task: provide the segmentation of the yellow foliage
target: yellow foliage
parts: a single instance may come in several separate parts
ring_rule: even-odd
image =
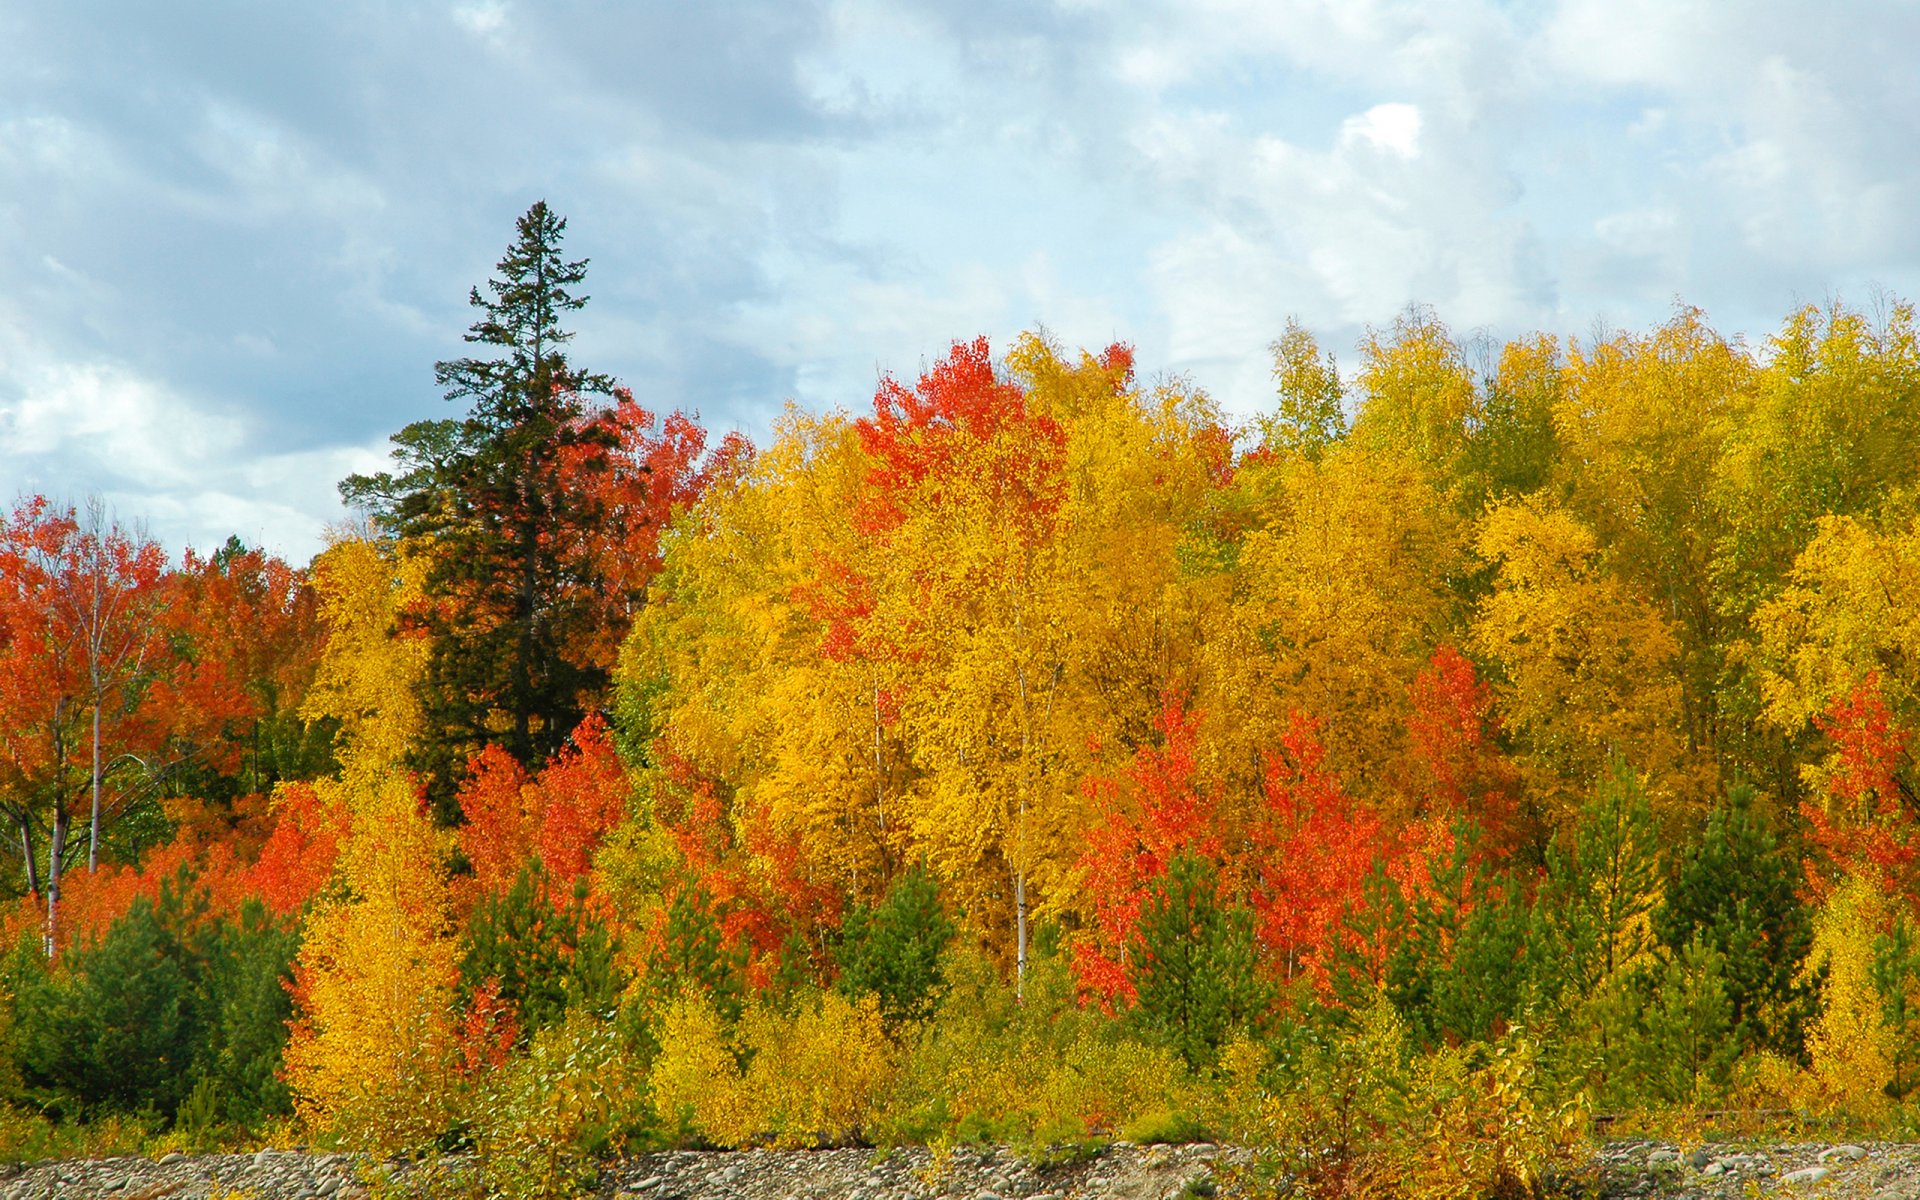
[[[1881,999],[1873,981],[1874,940],[1891,922],[1890,897],[1864,879],[1850,876],[1842,881],[1815,918],[1810,963],[1827,965],[1823,1010],[1806,1037],[1811,1064],[1798,1098],[1804,1105],[1865,1115],[1886,1108],[1885,1087],[1894,1079],[1897,1051],[1896,1032],[1887,1028],[1882,1015]]]
[[[1192,1084],[1175,1052],[1125,1037],[1113,1021],[1073,1001],[1070,982],[1056,960],[1041,960],[1029,980],[1023,1003],[997,982],[990,964],[976,953],[965,953],[953,960],[954,986],[933,1020],[913,1032],[877,1131],[882,1140],[935,1141],[991,1139],[1043,1148],[1168,1122],[1196,1108]]]
[[[1431,310],[1414,307],[1397,317],[1386,339],[1371,329],[1360,346],[1361,362],[1358,384],[1362,399],[1353,425],[1353,441],[1381,455],[1421,464],[1439,481],[1458,479],[1471,425],[1481,416],[1481,401],[1459,345]]]
[[[663,1017],[659,1050],[650,1077],[656,1107],[670,1123],[679,1123],[718,1145],[741,1147],[762,1142],[785,1148],[843,1144],[860,1136],[891,1083],[896,1064],[873,996],[854,1001],[829,991],[800,1004],[789,1014],[765,1003],[749,1006],[735,1031],[729,1031],[710,1005],[697,996],[684,996],[669,1005]]]
[[[1911,716],[1920,705],[1920,518],[1905,530],[1882,533],[1853,516],[1821,519],[1816,535],[1794,562],[1788,585],[1776,599],[1762,606],[1753,619],[1761,641],[1761,690],[1768,720],[1783,731],[1798,732],[1834,698],[1845,696],[1870,671],[1879,671],[1881,691],[1897,714]]]
[[[1410,686],[1452,623],[1452,602],[1445,583],[1464,563],[1463,529],[1417,463],[1342,443],[1317,462],[1298,460],[1275,467],[1274,490],[1261,509],[1262,526],[1244,536],[1240,557],[1240,598],[1203,649],[1211,682],[1195,705],[1208,713],[1207,733],[1229,763],[1248,773],[1247,791],[1257,784],[1262,751],[1277,747],[1295,709],[1321,719],[1331,763],[1357,792],[1378,799],[1405,748]]]
[[[418,1145],[444,1130],[451,1101],[452,991],[456,973],[456,946],[449,935],[445,868],[446,836],[434,827],[409,776],[393,773],[377,783],[356,788],[345,798],[354,822],[337,871],[344,889],[323,901],[311,916],[297,963],[300,1013],[286,1052],[286,1072],[301,1118],[354,1144],[381,1151]],[[328,780],[328,791],[348,785]]]
[[[575,1008],[562,1023],[539,1032],[525,1052],[485,1081],[474,1118],[479,1153],[490,1194],[505,1200],[523,1200],[579,1195],[590,1181],[595,1161],[624,1150],[629,1132],[643,1123],[647,1104],[642,1073],[615,1028],[609,1022]]]
[[[335,745],[344,773],[361,772],[373,777],[399,766],[420,728],[420,711],[413,689],[425,664],[428,646],[424,640],[397,636],[397,616],[422,595],[424,558],[396,561],[371,540],[348,539],[335,542],[314,561],[313,580],[328,635],[315,678],[301,706],[301,716],[309,722],[330,717],[340,722]]]
[[[1681,699],[1677,637],[1649,601],[1599,568],[1597,536],[1573,514],[1538,498],[1496,503],[1482,521],[1476,546],[1481,557],[1498,567],[1493,587],[1481,602],[1473,627],[1474,645],[1502,668],[1499,693],[1504,721],[1525,738],[1537,790],[1568,804],[1603,772],[1611,755],[1622,754],[1649,782],[1652,793],[1672,795],[1684,748],[1679,736]]]

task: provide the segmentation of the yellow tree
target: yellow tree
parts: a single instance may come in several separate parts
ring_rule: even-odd
[[[417,783],[400,765],[421,720],[413,686],[424,663],[424,644],[396,634],[399,612],[419,599],[419,579],[369,540],[349,539],[336,543],[316,561],[314,579],[329,637],[317,678],[302,711],[309,720],[337,719],[340,775],[315,785],[322,802],[345,811],[350,829],[332,881],[309,919],[296,969],[298,1012],[285,1057],[287,1077],[303,1119],[366,1147],[385,1150],[420,1144],[444,1128],[456,955],[448,924],[445,834],[432,823]]]
[[[1406,753],[1410,689],[1438,642],[1450,638],[1457,615],[1450,586],[1465,566],[1462,523],[1419,461],[1359,445],[1356,437],[1330,450],[1317,462],[1297,458],[1242,468],[1241,486],[1253,494],[1254,529],[1239,540],[1232,606],[1221,612],[1204,648],[1208,682],[1195,704],[1209,714],[1209,737],[1234,795],[1257,795],[1267,751],[1279,746],[1295,710],[1322,720],[1330,766],[1368,800],[1386,799]]]
[[[1386,335],[1371,330],[1361,344],[1360,399],[1352,434],[1353,440],[1376,453],[1422,464],[1436,485],[1467,505],[1478,499],[1457,486],[1464,477],[1470,436],[1481,417],[1482,401],[1460,346],[1431,310],[1412,306],[1397,319]]]
[[[1678,645],[1674,633],[1651,602],[1599,568],[1600,540],[1577,516],[1544,500],[1534,498],[1497,503],[1482,521],[1476,542],[1478,553],[1496,572],[1491,591],[1482,599],[1473,624],[1473,645],[1498,667],[1502,718],[1524,743],[1524,761],[1533,775],[1531,792],[1565,814],[1617,754],[1644,774],[1657,800],[1697,797],[1702,783],[1685,777],[1679,715]]]
[[[1881,690],[1901,722],[1911,725],[1920,714],[1920,517],[1905,527],[1881,533],[1859,517],[1839,516],[1821,519],[1816,535],[1795,561],[1784,589],[1756,612],[1753,623],[1759,638],[1761,685],[1767,718],[1784,731],[1800,731],[1835,698],[1843,696],[1871,672],[1879,676]]]
[[[1555,411],[1562,493],[1574,515],[1593,532],[1605,552],[1599,565],[1632,592],[1657,605],[1678,643],[1681,688],[1677,731],[1703,765],[1713,764],[1728,716],[1720,704],[1726,645],[1737,627],[1717,603],[1712,570],[1715,552],[1725,532],[1711,498],[1727,432],[1746,409],[1754,364],[1742,345],[1718,337],[1698,310],[1685,308],[1647,337],[1621,334],[1593,346],[1573,346],[1566,371],[1566,390]]]
[[[961,884],[963,900],[977,916],[1004,912],[1012,934],[1016,981],[1025,977],[1035,870],[1068,863],[1045,851],[1049,833],[1085,771],[1085,739],[1073,737],[1073,721],[1083,710],[1084,654],[1066,617],[1079,601],[1081,584],[1068,517],[1067,426],[1016,383],[998,374],[984,338],[956,346],[911,388],[887,379],[876,396],[874,415],[857,424],[863,449],[872,461],[862,527],[896,560],[876,601],[879,619],[894,631],[920,677],[902,699],[901,711],[922,777],[910,801],[916,840],[945,876]],[[1131,358],[1116,350],[1108,353],[1109,388],[1124,388]]]
[[[1804,754],[1809,716],[1868,671],[1894,666],[1852,641],[1876,640],[1899,625],[1885,610],[1895,593],[1874,594],[1876,568],[1859,558],[1867,576],[1848,586],[1841,579],[1866,526],[1838,526],[1824,520],[1841,515],[1873,523],[1893,498],[1910,493],[1920,471],[1920,354],[1911,306],[1895,303],[1880,322],[1839,306],[1796,311],[1770,341],[1764,365],[1755,377],[1752,406],[1730,432],[1715,483],[1714,500],[1726,531],[1716,551],[1714,567],[1720,607],[1737,623],[1729,653],[1731,672],[1720,693],[1742,720],[1731,729],[1743,742],[1736,751],[1752,773],[1786,796],[1798,790],[1794,760]],[[1794,620],[1813,618],[1818,607],[1824,632],[1785,636]],[[1840,632],[1841,609],[1855,612],[1853,633]],[[1794,565],[1817,539],[1821,544],[1798,572]],[[1823,667],[1816,661],[1838,650],[1838,659]],[[1767,628],[1772,644],[1756,657]]]

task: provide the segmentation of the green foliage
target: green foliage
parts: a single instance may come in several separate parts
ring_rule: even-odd
[[[1475,861],[1476,834],[1470,825],[1457,826],[1451,852],[1427,859],[1428,885],[1404,889],[1379,872],[1370,879],[1365,914],[1358,920],[1364,940],[1371,945],[1384,934],[1388,947],[1383,975],[1385,994],[1401,1014],[1415,1043],[1425,1048],[1444,1042],[1485,1040],[1518,1013],[1525,997],[1530,915],[1518,882]],[[1363,971],[1348,978],[1367,978]]]
[[[477,904],[462,939],[460,974],[462,996],[468,997],[492,980],[499,997],[510,1005],[523,1038],[557,1023],[574,1006],[604,1014],[614,1007],[627,982],[616,962],[616,945],[603,920],[588,901],[586,880],[578,881],[569,900],[556,904],[549,879],[536,862],[528,863],[505,893],[485,897]]]
[[[1545,949],[1536,971],[1545,993],[1563,997],[1569,1006],[1577,1006],[1618,973],[1636,964],[1653,946],[1648,917],[1660,896],[1659,836],[1645,792],[1637,775],[1618,759],[1579,812],[1567,844],[1551,844],[1546,854],[1546,875],[1535,904],[1536,944]]]
[[[1915,1085],[1909,1071],[1920,1052],[1920,1007],[1914,1004],[1914,992],[1920,981],[1920,951],[1905,913],[1896,913],[1891,930],[1875,938],[1870,969],[1871,982],[1880,999],[1882,1017],[1894,1045],[1893,1065],[1894,1075],[1886,1090],[1896,1099],[1903,1098]]]
[[[1236,1042],[1223,1058],[1225,1081],[1220,1095],[1226,1132],[1255,1151],[1254,1174],[1277,1192],[1301,1196],[1518,1197],[1541,1195],[1549,1177],[1566,1177],[1583,1163],[1591,1122],[1585,1096],[1547,1070],[1538,1040],[1517,1026],[1490,1043],[1464,1043],[1415,1053],[1406,1023],[1385,993],[1377,993],[1353,1010],[1307,1010],[1281,1030],[1271,1063],[1251,1043]]]
[[[18,954],[13,961],[14,1007],[10,1049],[25,1096],[65,1117],[92,1117],[107,1113],[150,1114],[165,1123],[181,1115],[205,1127],[217,1121],[248,1127],[290,1110],[289,1094],[277,1075],[292,1005],[285,986],[299,939],[292,927],[272,919],[258,901],[249,901],[236,921],[208,917],[204,898],[184,876],[163,885],[157,903],[142,897],[94,943],[73,948],[54,967]]]
[[[1806,1027],[1819,1010],[1819,976],[1803,973],[1813,936],[1811,914],[1798,895],[1799,865],[1780,851],[1777,841],[1752,803],[1751,789],[1737,785],[1709,819],[1700,840],[1678,853],[1670,866],[1665,899],[1652,913],[1652,930],[1676,957],[1697,940],[1718,954],[1734,1032],[1742,1048],[1765,1048],[1792,1060],[1805,1061]]]
[[[1200,1107],[1195,1084],[1174,1052],[1129,1036],[1125,1025],[1077,1003],[1072,978],[1049,938],[1040,937],[1020,994],[978,950],[962,943],[949,952],[945,969],[951,984],[931,1019],[911,1031],[891,1090],[875,1114],[867,1136],[878,1144],[992,1141],[1014,1144],[1038,1153],[1131,1128],[1160,1128],[1191,1120]]]
[[[686,992],[703,996],[730,1025],[738,1020],[745,1004],[747,955],[744,946],[728,946],[710,895],[692,881],[684,879],[674,892],[667,909],[660,950],[649,965],[646,981],[655,1002],[666,1002]]]
[[[1273,989],[1258,975],[1251,914],[1244,908],[1221,903],[1211,862],[1196,855],[1181,854],[1172,861],[1166,874],[1154,881],[1142,911],[1140,957],[1134,972],[1138,1003],[1130,1017],[1139,1029],[1177,1051],[1190,1069],[1211,1067],[1221,1047],[1233,1032],[1257,1028],[1273,1000]]]
[[[935,879],[923,864],[917,864],[896,880],[878,906],[856,906],[845,918],[838,955],[841,990],[853,998],[866,993],[877,997],[882,1016],[890,1028],[929,1017],[946,983],[940,961],[956,930],[941,904]]]
[[[1735,1010],[1728,993],[1725,955],[1703,938],[1696,938],[1646,975],[1646,997],[1633,1025],[1620,1031],[1634,1065],[1630,1090],[1639,1100],[1669,1104],[1700,1105],[1723,1097],[1740,1047]]]
[[[645,1072],[610,1021],[576,1008],[534,1037],[524,1053],[486,1079],[475,1097],[473,1130],[488,1193],[506,1200],[519,1200],[578,1195],[593,1182],[597,1162],[647,1141],[656,1133]]]
[[[429,558],[426,592],[439,602],[419,616],[430,644],[420,695],[429,731],[414,749],[443,821],[454,819],[453,791],[469,757],[491,741],[531,768],[558,749],[584,715],[583,701],[606,688],[607,671],[578,652],[597,614],[591,596],[604,574],[585,549],[601,512],[567,461],[576,456],[603,466],[611,434],[586,418],[585,395],[612,395],[612,378],[572,367],[563,351],[572,335],[559,322],[587,301],[573,292],[585,278],[586,260],[567,261],[560,252],[566,221],[540,200],[523,215],[486,297],[473,288],[469,303],[481,312],[465,339],[494,353],[437,363],[434,374],[449,401],[472,403],[464,419],[415,422],[393,438],[398,473],[351,477],[340,486],[346,501],[371,512],[380,526]]]

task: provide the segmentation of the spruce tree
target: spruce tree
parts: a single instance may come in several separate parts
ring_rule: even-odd
[[[469,303],[481,312],[464,339],[493,353],[436,363],[435,377],[448,401],[471,405],[464,419],[415,422],[393,437],[398,472],[351,477],[341,485],[347,502],[369,509],[384,532],[399,537],[406,552],[428,554],[428,610],[415,617],[432,646],[421,691],[427,726],[417,758],[441,814],[451,817],[453,789],[469,756],[491,741],[533,769],[557,748],[605,688],[605,671],[567,652],[580,642],[598,580],[591,535],[601,515],[581,481],[604,464],[612,435],[588,413],[586,397],[613,393],[612,378],[573,367],[564,351],[572,336],[559,322],[588,300],[574,291],[585,280],[586,259],[567,261],[560,252],[566,222],[540,200],[527,211],[486,295],[472,288]]]
[[[1670,868],[1664,902],[1651,913],[1653,934],[1677,956],[1695,939],[1721,956],[1732,1027],[1743,1048],[1762,1047],[1795,1059],[1805,1056],[1805,1028],[1819,1010],[1821,973],[1808,977],[1803,969],[1812,946],[1812,917],[1797,891],[1797,860],[1780,852],[1775,838],[1753,806],[1751,789],[1742,783],[1731,790],[1726,802],[1712,814],[1699,841],[1678,852]]]

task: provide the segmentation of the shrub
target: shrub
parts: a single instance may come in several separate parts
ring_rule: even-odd
[[[956,929],[941,906],[934,877],[923,865],[916,865],[896,880],[879,906],[853,908],[844,920],[839,950],[840,988],[847,996],[875,995],[881,1015],[890,1029],[929,1016],[946,984],[940,960]]]
[[[854,1001],[827,991],[798,1000],[788,1012],[759,1002],[745,1009],[737,1029],[729,1030],[715,1009],[698,997],[684,996],[666,1009],[651,1075],[656,1104],[670,1125],[717,1145],[736,1147],[758,1144],[791,1147],[843,1145],[860,1139],[893,1078],[894,1058],[873,996]]]
[[[476,906],[461,943],[460,984],[461,999],[468,1004],[482,987],[508,1007],[523,1038],[558,1022],[575,1004],[603,1014],[614,1006],[627,981],[616,965],[616,943],[588,901],[586,880],[577,881],[569,900],[556,903],[549,877],[536,861],[527,863],[504,893],[484,896]]]
[[[1220,903],[1212,865],[1197,855],[1179,854],[1166,873],[1151,884],[1140,918],[1140,959],[1132,974],[1138,996],[1132,1024],[1176,1051],[1191,1069],[1212,1067],[1224,1042],[1233,1031],[1256,1028],[1273,998],[1272,989],[1257,975],[1252,918],[1245,909]]]
[[[575,1195],[591,1182],[595,1161],[627,1149],[650,1130],[652,1124],[644,1071],[633,1061],[611,1021],[575,1008],[560,1022],[533,1036],[525,1052],[487,1078],[479,1093],[473,1129],[486,1185],[492,1194],[511,1200]]]
[[[208,917],[204,896],[184,874],[163,883],[156,901],[141,897],[95,941],[72,948],[51,969],[37,959],[16,958],[11,1048],[21,1084],[32,1097],[62,1116],[91,1117],[112,1112],[184,1119],[202,1133],[224,1123],[251,1128],[290,1110],[290,1097],[278,1074],[292,1004],[285,987],[299,940],[293,924],[273,918],[258,900],[250,900],[233,920]]]

